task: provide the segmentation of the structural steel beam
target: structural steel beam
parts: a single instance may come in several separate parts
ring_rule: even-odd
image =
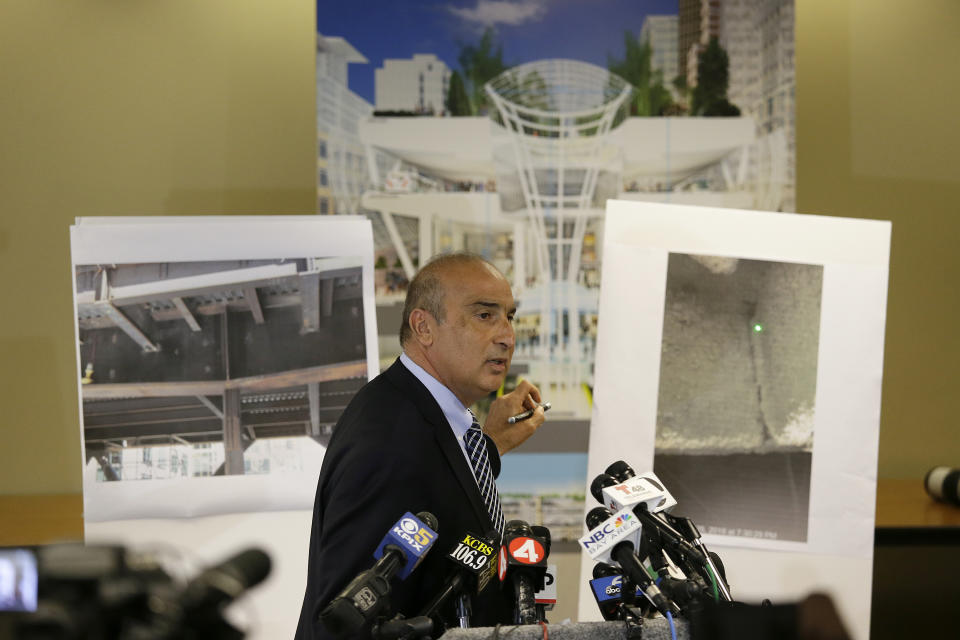
[[[241,436],[240,389],[226,389],[223,396],[224,409],[223,430],[223,437],[225,457],[225,475],[244,475],[243,453],[244,449]]]
[[[198,323],[181,297],[174,297],[172,300],[177,309],[192,331],[199,332],[201,329]]]
[[[316,273],[309,273],[301,275],[300,285],[302,314],[302,321],[300,334],[318,331],[320,322],[320,276]]]
[[[179,278],[165,279],[118,287],[111,287],[109,291],[109,300],[120,306],[176,297],[191,297],[250,286],[266,285],[296,274],[297,270],[296,264],[292,263],[252,267]]]
[[[321,280],[320,284],[321,288],[321,295],[320,299],[321,305],[321,310],[324,317],[332,317],[333,313],[333,297],[335,281],[331,278],[326,278]]]
[[[222,420],[224,416],[223,412],[211,401],[205,396],[201,395],[194,396],[217,417]]]
[[[319,404],[320,397],[319,388],[319,383],[310,383],[308,386],[308,398],[310,414],[310,434],[318,436],[320,427]]]
[[[256,287],[250,287],[243,288],[243,294],[256,324],[261,326],[265,322],[262,308],[259,301]]]
[[[95,304],[107,316],[112,320],[115,325],[126,333],[131,338],[138,343],[145,352],[156,352],[160,349],[128,318],[115,306],[109,302],[99,302]]]
[[[224,381],[153,382],[83,385],[81,390],[84,400],[139,397],[213,396],[222,395],[225,389],[239,389],[245,391],[264,391],[351,378],[359,378],[367,376],[367,363],[365,359],[276,373]]]

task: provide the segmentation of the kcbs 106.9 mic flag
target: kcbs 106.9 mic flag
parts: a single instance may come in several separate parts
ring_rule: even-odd
[[[441,589],[420,613],[421,616],[432,617],[437,616],[444,605],[451,597],[459,596],[465,599],[458,606],[458,616],[461,620],[461,626],[469,626],[470,608],[469,598],[485,590],[497,574],[498,558],[496,540],[500,535],[493,531],[484,537],[468,532],[457,537],[456,542],[445,558],[451,562],[452,570]]]

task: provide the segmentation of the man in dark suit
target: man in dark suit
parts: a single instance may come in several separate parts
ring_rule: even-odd
[[[296,637],[300,640],[331,637],[315,617],[354,576],[373,565],[372,555],[380,540],[404,512],[429,511],[438,518],[438,541],[421,565],[404,582],[394,585],[391,598],[395,611],[414,617],[439,592],[453,565],[443,557],[466,532],[483,535],[502,527],[502,513],[492,480],[499,472],[499,456],[525,441],[545,421],[538,388],[526,381],[493,402],[481,437],[476,431],[468,407],[501,387],[513,356],[515,304],[508,281],[489,263],[474,254],[455,254],[438,257],[423,268],[409,285],[400,337],[403,355],[388,369],[360,390],[338,420],[324,459],[318,483],[310,544],[307,586]],[[510,621],[510,607],[493,582],[473,602],[472,624],[480,626]],[[509,426],[506,418],[531,408],[533,417]],[[483,465],[476,458],[486,459],[493,476],[485,483]]]

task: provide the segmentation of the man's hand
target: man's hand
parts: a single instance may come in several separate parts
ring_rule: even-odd
[[[492,402],[483,430],[494,442],[501,456],[526,441],[545,420],[544,409],[536,404],[541,402],[540,390],[527,380],[522,380],[514,391],[504,395]],[[507,419],[530,409],[534,410],[533,416],[509,425]]]

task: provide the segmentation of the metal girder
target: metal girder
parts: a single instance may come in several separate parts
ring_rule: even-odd
[[[243,453],[244,449],[241,433],[240,389],[225,389],[223,397],[224,410],[223,427],[223,436],[225,459],[225,475],[244,475]]]
[[[270,294],[258,289],[257,294],[261,309],[273,309],[300,305],[302,301],[300,293],[278,293]],[[193,315],[217,315],[226,311],[249,311],[249,306],[246,300],[238,300],[231,302],[206,303],[198,305],[193,308]],[[334,286],[333,297],[333,302],[362,298],[362,287],[359,283],[338,285]],[[150,313],[154,321],[180,320],[181,315],[176,308],[169,309],[153,309]],[[91,318],[82,318],[80,327],[88,329],[110,327],[114,326],[107,319]]]
[[[302,315],[301,333],[315,332],[319,329],[320,319],[320,275],[316,273],[308,273],[302,275],[300,284]]]
[[[243,294],[254,320],[257,325],[261,325],[265,323],[263,311],[260,304],[256,287],[251,287],[243,288]]]
[[[89,443],[152,437],[169,437],[174,434],[182,438],[208,436],[207,440],[218,440],[222,435],[223,431],[222,422],[211,416],[201,420],[179,421],[174,428],[169,421],[143,425],[120,424],[109,426],[85,428],[84,433],[85,441]]]
[[[156,352],[160,350],[142,331],[113,304],[107,301],[96,302],[96,307],[112,320],[112,322],[132,339],[140,345],[145,352]]]
[[[313,383],[320,383],[365,377],[367,373],[367,363],[365,359],[288,371],[279,373],[220,381],[156,382],[83,385],[81,390],[84,400],[138,397],[209,396],[222,395],[225,389],[240,389],[246,391],[264,391],[280,389]]]
[[[315,435],[319,435],[320,422],[319,413],[319,404],[320,396],[318,383],[310,383],[308,386],[308,398],[310,414],[310,434]]]
[[[175,297],[171,299],[182,317],[187,323],[193,332],[200,332],[201,328],[191,312],[181,297]]]
[[[140,398],[147,397],[210,396],[222,395],[226,383],[220,379],[215,381],[156,382],[99,384],[95,383],[82,386],[81,391],[84,400],[124,398],[135,397]]]
[[[330,278],[327,278],[320,281],[321,291],[320,300],[322,313],[324,317],[331,317],[333,314],[333,304],[334,280]]]
[[[226,289],[240,289],[250,286],[259,286],[274,283],[287,277],[296,275],[297,268],[295,263],[281,264],[244,268],[185,277],[168,279],[110,288],[108,295],[110,301],[121,306],[177,297],[191,297],[217,292]]]
[[[223,412],[210,400],[206,397],[201,395],[194,396],[217,417],[222,420],[224,416]]]

